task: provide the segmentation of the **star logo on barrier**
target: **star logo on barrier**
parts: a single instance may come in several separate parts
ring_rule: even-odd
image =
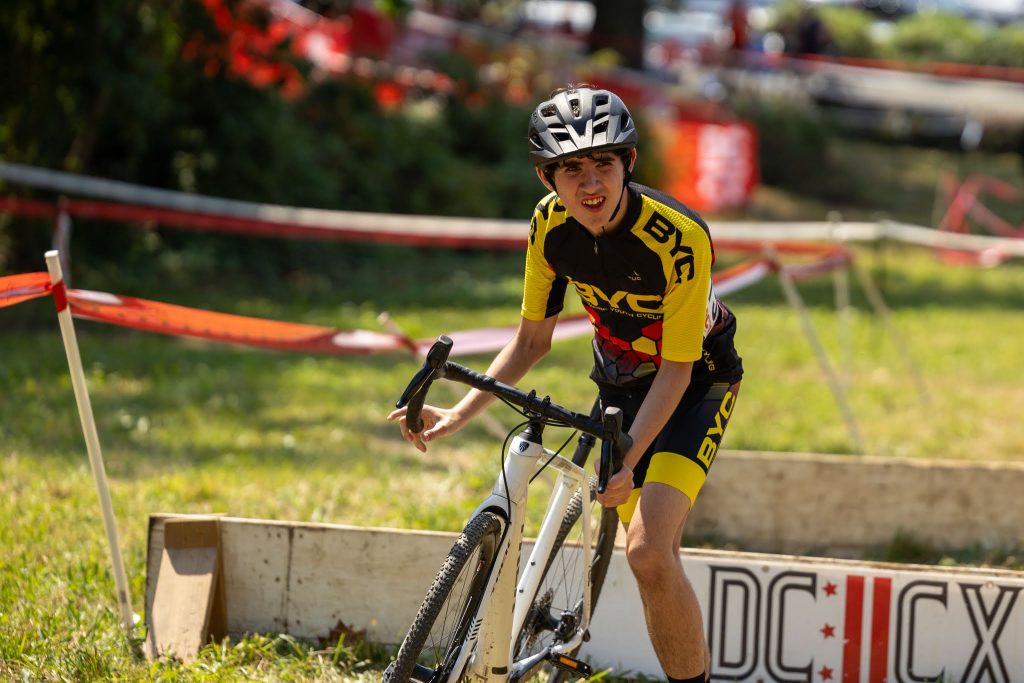
[[[823,666],[818,672],[820,677],[822,681],[832,680],[833,676],[833,669],[828,667]]]
[[[825,594],[829,597],[836,596],[838,586],[830,581],[825,584],[823,588]]]
[[[827,639],[835,637],[835,626],[826,623],[822,629],[820,629],[821,633],[823,634],[823,638]]]

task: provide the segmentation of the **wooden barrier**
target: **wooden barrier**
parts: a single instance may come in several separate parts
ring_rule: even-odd
[[[1024,606],[1018,598],[1024,586],[1023,573],[995,570],[910,566],[736,552],[684,550],[683,564],[700,601],[711,649],[714,680],[765,681],[1024,680],[1024,649],[1014,646],[1024,640]],[[284,633],[333,645],[339,632],[363,632],[370,641],[395,644],[401,639],[455,535],[317,524],[303,524],[222,517],[220,523],[227,630],[232,635],[256,632]],[[592,637],[581,653],[597,667],[621,674],[662,675],[646,635],[639,596],[621,548],[614,555],[591,630]],[[146,600],[148,614],[166,576],[161,569],[168,527],[183,516],[156,515],[151,518]]]
[[[826,455],[741,451],[725,451],[718,456],[687,524],[688,538],[708,537],[728,542],[744,550],[811,554],[862,558],[864,550],[889,544],[899,534],[942,548],[1015,548],[1024,541],[1024,496],[1024,463],[987,463],[848,455]]]

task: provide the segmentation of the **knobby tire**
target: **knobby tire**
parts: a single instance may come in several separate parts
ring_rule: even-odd
[[[484,594],[488,578],[496,562],[504,522],[497,514],[485,512],[476,516],[469,522],[444,561],[415,618],[394,661],[385,673],[385,683],[405,683],[412,680],[421,683],[437,683],[447,680],[452,673],[451,669],[469,634],[469,630]],[[434,672],[429,676],[415,677],[418,662]],[[450,636],[443,633],[434,635],[437,626],[443,629],[451,628]]]

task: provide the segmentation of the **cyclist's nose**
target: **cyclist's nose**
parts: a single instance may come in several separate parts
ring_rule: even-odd
[[[595,168],[583,168],[581,175],[581,186],[584,188],[592,188],[599,185],[599,176]]]

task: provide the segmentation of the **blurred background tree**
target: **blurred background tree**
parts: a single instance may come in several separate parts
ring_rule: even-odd
[[[620,65],[628,68],[642,69],[644,65],[644,16],[647,3],[643,1],[623,2],[616,0],[591,0],[595,6],[594,24],[590,35],[589,50],[593,53],[609,50],[617,54],[620,59]]]
[[[352,78],[308,81],[301,96],[283,97],[279,87],[288,73],[308,74],[309,65],[297,60],[283,43],[273,59],[294,69],[281,71],[282,80],[261,88],[231,73],[224,58],[232,49],[203,4],[194,0],[112,0],[99,5],[81,0],[11,0],[0,5],[0,54],[5,65],[0,82],[0,155],[8,161],[165,188],[245,200],[327,208],[431,214],[521,217],[536,200],[540,189],[520,149],[529,110],[502,102],[499,93],[480,92],[477,98],[428,96],[415,106],[384,109],[374,95],[374,83]],[[102,233],[85,232],[74,244],[101,262],[115,252],[122,260],[154,243],[135,228],[104,225]],[[7,269],[34,268],[48,237],[42,232],[19,230],[0,233]],[[257,261],[282,270],[320,251],[307,244],[252,242],[245,249],[258,251]],[[216,244],[215,250],[236,250],[217,237],[167,232],[161,244]],[[237,1],[224,5],[238,12]],[[8,191],[33,194],[11,186]]]

